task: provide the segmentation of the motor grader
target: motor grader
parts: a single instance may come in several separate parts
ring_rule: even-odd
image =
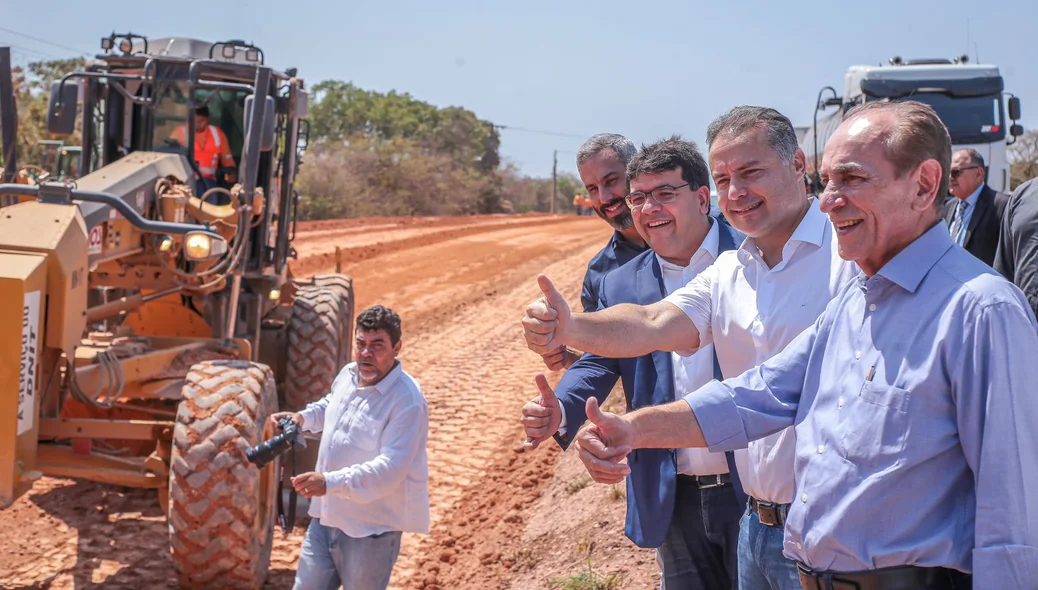
[[[81,71],[70,72],[52,87],[46,125],[58,137],[81,129],[80,176],[73,181],[16,184],[15,126],[9,52],[0,47],[0,96],[0,120],[4,141],[4,184],[0,184],[0,508],[9,506],[44,475],[79,478],[120,486],[154,489],[168,520],[172,560],[181,587],[260,587],[265,580],[271,552],[280,462],[257,469],[246,460],[245,450],[275,435],[268,416],[280,409],[295,410],[327,392],[336,373],[350,359],[353,300],[351,279],[335,274],[294,279],[289,272],[297,201],[293,185],[306,142],[307,93],[295,70],[278,71],[266,65],[261,49],[241,41],[207,42],[181,38],[147,39],[134,33],[103,38],[102,52]],[[203,178],[193,156],[196,108],[204,104],[228,138],[238,173],[233,187]],[[313,463],[316,445],[295,459],[301,472]],[[187,128],[186,146],[169,139],[178,125]]]

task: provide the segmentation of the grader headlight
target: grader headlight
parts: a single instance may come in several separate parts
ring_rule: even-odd
[[[228,246],[226,240],[222,237],[218,235],[201,231],[193,231],[186,233],[184,241],[184,254],[187,259],[196,261],[205,260],[221,256],[227,252]]]
[[[167,235],[159,237],[158,244],[158,251],[165,253],[170,252],[174,244],[174,241],[172,237]]]

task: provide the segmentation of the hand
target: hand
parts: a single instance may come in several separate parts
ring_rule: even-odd
[[[276,427],[281,418],[286,417],[290,417],[292,421],[302,429],[303,423],[303,418],[301,414],[296,412],[277,412],[272,414],[269,419],[272,425]]]
[[[548,384],[546,379],[542,374],[538,374],[535,380],[541,393],[523,406],[521,419],[526,435],[526,440],[522,446],[522,450],[534,450],[543,442],[555,434],[559,429],[562,417],[561,410],[556,396],[553,390]]]
[[[554,353],[565,344],[566,329],[570,321],[571,313],[569,305],[545,275],[539,275],[537,281],[544,295],[527,306],[526,314],[522,320],[524,332],[528,347],[535,352],[542,355]]]
[[[553,352],[542,355],[542,359],[549,371],[555,371],[567,369],[579,358],[579,355],[572,351],[567,347],[563,346]]]
[[[314,472],[308,472],[291,478],[291,482],[297,492],[305,498],[309,499],[313,497],[321,497],[327,494],[327,485],[325,477],[322,473]]]
[[[630,474],[630,468],[622,462],[636,445],[635,433],[630,423],[620,416],[600,410],[597,399],[592,397],[587,400],[586,411],[589,423],[582,428],[576,439],[578,454],[593,480],[599,483],[613,484],[621,482],[625,476]]]

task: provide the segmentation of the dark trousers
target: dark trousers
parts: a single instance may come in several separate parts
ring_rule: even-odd
[[[738,588],[737,553],[739,534],[739,522],[744,509],[737,501],[730,485],[700,490],[693,484],[679,480],[676,491],[674,515],[665,540],[659,550],[663,565],[663,587],[667,590],[734,590]]]

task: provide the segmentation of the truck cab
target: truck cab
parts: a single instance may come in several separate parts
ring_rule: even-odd
[[[849,110],[857,105],[874,101],[914,100],[925,103],[934,109],[950,133],[954,151],[965,148],[974,148],[986,159],[986,183],[997,191],[1009,191],[1010,174],[1006,146],[1024,131],[1016,122],[1020,115],[1019,100],[1005,91],[1003,78],[997,65],[969,64],[967,55],[954,59],[913,59],[891,58],[888,65],[856,65],[848,68],[842,96],[823,101],[819,98],[815,124],[805,131],[802,146],[807,155],[811,176],[815,174],[815,155],[821,161],[822,148]],[[817,112],[827,106],[840,106],[840,111],[818,121]]]

